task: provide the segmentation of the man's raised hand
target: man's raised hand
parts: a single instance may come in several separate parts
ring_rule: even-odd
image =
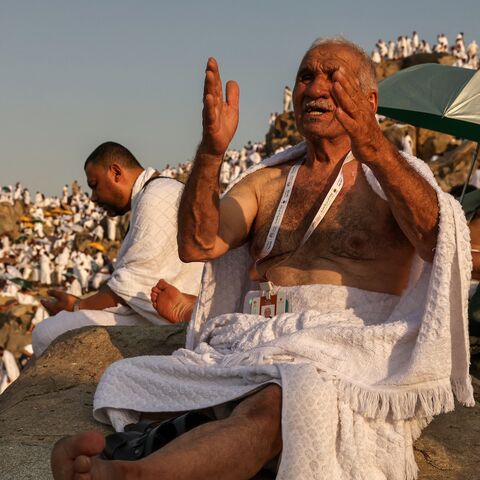
[[[209,58],[206,69],[203,100],[203,134],[200,149],[203,153],[218,156],[223,156],[233,138],[238,124],[239,112],[239,89],[238,84],[234,81],[228,81],[226,85],[226,94],[225,101],[223,97],[222,84],[217,63],[214,58]]]
[[[332,76],[333,82],[333,93],[337,106],[335,113],[338,120],[342,125],[350,137],[352,152],[356,159],[363,162],[368,160],[371,154],[377,150],[382,143],[386,141],[377,122],[375,117],[377,98],[376,94],[372,91],[368,94],[363,91],[357,78],[349,78],[342,67],[338,67]]]

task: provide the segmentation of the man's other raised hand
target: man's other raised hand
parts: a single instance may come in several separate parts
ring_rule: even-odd
[[[233,138],[238,124],[239,114],[239,87],[236,81],[228,81],[226,84],[226,95],[224,100],[222,88],[222,83],[217,62],[214,58],[209,58],[207,63],[205,76],[203,100],[203,131],[202,140],[199,151],[204,154],[218,156],[223,156]]]

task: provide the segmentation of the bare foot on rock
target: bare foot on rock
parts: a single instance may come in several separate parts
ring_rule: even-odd
[[[56,443],[52,451],[51,458],[51,467],[54,480],[124,480],[135,478],[138,472],[133,472],[138,469],[134,462],[104,460],[97,457],[105,447],[105,439],[103,435],[97,432],[90,431],[62,439]]]
[[[161,278],[151,291],[151,300],[154,307],[158,314],[172,323],[179,323],[189,321],[197,298],[196,296],[180,292],[177,288],[162,279]]]

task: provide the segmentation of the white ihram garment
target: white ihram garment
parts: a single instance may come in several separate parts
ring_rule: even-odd
[[[19,377],[20,373],[18,366],[14,357],[12,353],[8,350],[4,350],[0,365],[0,394],[13,382]]]
[[[106,370],[98,386],[94,401],[94,415],[97,420],[111,424],[118,430],[139,418],[139,412],[181,411],[217,405],[242,396],[266,383],[279,383],[282,388],[282,425],[283,447],[277,478],[291,480],[324,478],[331,480],[413,480],[417,474],[412,444],[432,416],[454,409],[454,394],[462,404],[473,405],[473,392],[468,372],[469,352],[466,319],[467,297],[471,264],[468,229],[460,205],[437,187],[427,166],[413,157],[404,155],[413,168],[435,188],[440,206],[439,234],[433,265],[415,257],[408,288],[399,297],[341,286],[319,285],[288,287],[294,311],[270,318],[233,312],[241,312],[245,292],[259,287],[249,280],[248,268],[252,260],[245,245],[205,265],[200,295],[188,331],[186,349],[180,349],[171,356],[148,356],[118,361]],[[306,151],[303,144],[271,158],[253,170],[299,158]],[[367,179],[377,194],[383,194],[371,171],[363,167]]]
[[[167,320],[159,316],[152,306],[150,299],[151,289],[161,277],[182,291],[194,295],[198,294],[202,267],[201,263],[184,264],[179,259],[176,239],[177,229],[177,208],[183,188],[181,183],[171,179],[160,178],[153,180],[144,188],[145,183],[155,172],[154,168],[149,168],[137,177],[132,192],[130,227],[118,254],[114,272],[107,284],[111,290],[124,300],[128,307],[119,306],[103,310],[83,310],[76,312],[62,312],[41,322],[33,331],[32,342],[35,355],[40,355],[51,342],[55,338],[66,331],[88,325],[123,325],[170,324]]]

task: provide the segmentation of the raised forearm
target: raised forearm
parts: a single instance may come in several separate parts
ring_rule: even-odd
[[[365,163],[369,166],[385,192],[392,212],[401,229],[423,259],[432,262],[437,241],[439,214],[437,194],[431,185],[412,168],[405,159],[388,140],[384,139],[376,150],[372,151]]]
[[[196,155],[191,173],[183,193],[179,207],[178,228],[178,246],[180,258],[184,261],[195,261],[208,259],[215,247],[217,237],[219,230],[220,213],[219,208],[219,172],[224,155],[214,155],[204,152],[199,148]]]
[[[90,296],[80,300],[79,304],[79,308],[83,310],[85,309],[92,310],[102,310],[111,307],[113,307],[119,304],[125,305],[125,301],[108,287],[109,286],[104,286],[96,293]]]
[[[183,194],[179,209],[178,232],[177,240],[179,255],[182,261],[188,262],[209,260],[217,257],[228,251],[228,245],[218,238],[220,221],[219,190],[219,174],[224,154],[234,135],[238,122],[238,110],[239,92],[238,85],[233,81],[227,82],[225,100],[222,91],[222,84],[216,60],[211,57],[207,63],[205,76],[202,119],[203,129],[202,140],[197,152],[192,171]]]

